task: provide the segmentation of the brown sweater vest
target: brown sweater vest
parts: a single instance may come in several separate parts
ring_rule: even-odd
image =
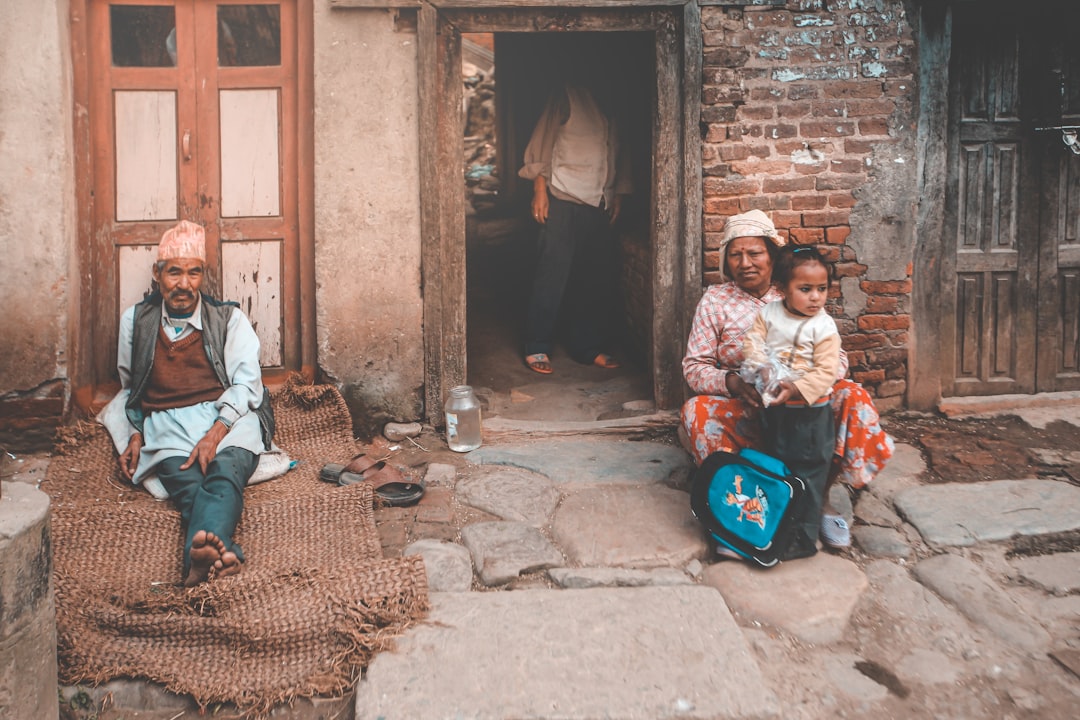
[[[197,330],[175,343],[169,341],[163,327],[159,329],[149,382],[142,399],[143,411],[148,412],[191,406],[204,402],[217,400],[225,389],[215,375],[203,347],[201,331]]]

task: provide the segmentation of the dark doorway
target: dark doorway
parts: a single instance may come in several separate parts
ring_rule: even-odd
[[[493,0],[490,9],[438,8],[425,3],[418,9],[422,262],[424,270],[425,404],[429,419],[436,423],[447,389],[466,380],[481,386],[494,382],[491,369],[526,373],[515,332],[496,335],[507,346],[505,360],[483,367],[485,336],[469,330],[471,304],[467,293],[468,275],[484,276],[483,265],[466,257],[466,224],[480,222],[467,217],[463,187],[463,37],[475,33],[493,33],[498,105],[510,101],[498,120],[499,210],[508,226],[518,222],[516,171],[525,140],[504,119],[527,127],[534,121],[512,96],[514,87],[529,98],[535,113],[545,91],[524,85],[541,74],[544,59],[522,57],[514,63],[515,43],[542,43],[545,35],[575,36],[601,45],[618,72],[613,77],[632,91],[625,97],[639,108],[631,121],[642,135],[634,150],[648,158],[635,173],[643,183],[631,214],[648,220],[625,221],[622,274],[642,273],[642,279],[625,286],[621,297],[631,296],[622,314],[632,342],[626,372],[634,371],[633,352],[644,352],[644,371],[652,392],[632,393],[635,408],[650,397],[662,411],[677,408],[686,396],[680,368],[689,321],[701,291],[701,150],[700,146],[701,34],[698,4],[652,6],[636,0],[595,7],[523,6],[519,0]],[[487,275],[509,283],[510,265],[497,265]],[[487,302],[501,312],[506,295]],[[530,233],[516,233],[517,243],[529,242]],[[628,247],[636,253],[636,265],[626,261]],[[574,399],[563,397],[560,404],[568,407]],[[636,243],[624,242],[631,229]],[[643,338],[634,348],[634,331]],[[520,292],[523,280],[511,282]],[[511,70],[498,70],[501,62]]]
[[[655,107],[654,41],[651,32],[496,33],[488,37],[463,38],[466,94],[466,242],[468,382],[486,392],[490,414],[513,419],[578,421],[607,419],[647,413],[654,408],[648,346],[652,321],[651,254],[650,250],[652,117]],[[539,227],[529,216],[533,185],[517,176],[527,142],[549,96],[559,88],[552,66],[558,62],[571,67],[571,72],[603,78],[603,100],[621,127],[621,144],[629,159],[633,190],[614,229],[618,240],[618,289],[611,320],[617,342],[613,348],[623,367],[610,371],[573,362],[556,335],[556,346],[551,355],[555,373],[544,377],[523,365],[524,329]],[[484,59],[482,50],[467,50],[491,44],[494,82],[485,77]],[[486,130],[494,108],[493,143],[475,136]]]

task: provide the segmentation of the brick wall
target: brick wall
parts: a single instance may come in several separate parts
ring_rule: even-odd
[[[703,83],[702,89],[704,266],[706,282],[721,282],[719,246],[726,217],[755,208],[766,211],[793,243],[817,245],[834,265],[835,280],[829,309],[839,324],[854,377],[888,406],[898,404],[905,390],[911,280],[870,280],[856,250],[874,239],[853,236],[852,216],[875,190],[874,149],[915,131],[907,112],[914,87],[914,49],[911,30],[900,0],[791,0],[781,7],[702,7]],[[842,287],[859,287],[866,303],[845,301],[840,291]]]

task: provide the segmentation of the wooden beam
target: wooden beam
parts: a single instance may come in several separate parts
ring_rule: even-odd
[[[438,149],[437,188],[440,209],[441,279],[442,360],[438,404],[434,410],[442,424],[442,399],[451,387],[466,383],[466,318],[467,314],[464,173],[463,153],[464,145],[464,118],[461,110],[463,101],[461,42],[460,34],[444,22],[440,19],[437,31],[437,94],[431,103],[438,108],[439,120],[435,140]]]
[[[683,6],[692,0],[559,0],[556,4],[549,0],[429,0],[428,4],[438,9],[464,9],[468,10],[509,9],[517,10],[528,9],[551,10],[554,3],[558,9],[575,8],[635,8]],[[330,7],[334,9],[364,9],[418,8],[424,4],[424,0],[330,0]],[[727,0],[703,4],[723,4],[746,5],[783,3],[785,0]]]
[[[423,5],[417,15],[417,60],[419,111],[418,115],[420,178],[421,275],[423,284],[425,412],[427,420],[433,424],[440,424],[442,360],[442,309],[441,286],[442,260],[440,229],[440,211],[437,175],[439,154],[437,134],[439,108],[436,102],[437,90],[437,11],[429,5]]]
[[[331,9],[384,9],[407,8],[420,8],[423,4],[423,0],[330,0],[330,5]]]
[[[633,13],[625,13],[613,8],[583,8],[555,9],[544,7],[526,13],[519,9],[499,8],[478,10],[467,12],[463,10],[444,11],[440,14],[461,33],[501,32],[620,32],[653,31],[669,17],[669,11],[659,10],[652,12],[645,10]]]
[[[654,382],[654,396],[658,408],[667,409],[680,406],[682,397],[681,356],[685,338],[675,336],[681,333],[679,320],[683,235],[681,217],[682,203],[683,125],[681,117],[682,105],[680,101],[682,50],[679,31],[668,21],[655,32],[656,83],[655,87],[656,105],[653,129],[653,184],[652,191],[653,213],[651,231],[653,235],[652,282],[653,306],[652,333],[652,363]]]
[[[481,10],[490,8],[495,9],[511,9],[516,10],[527,9],[560,10],[570,8],[596,8],[635,9],[665,6],[682,6],[690,0],[429,0],[431,4],[440,9],[460,9]]]
[[[702,212],[702,143],[700,127],[702,75],[702,39],[700,9],[697,3],[687,3],[683,11],[682,44],[683,67],[682,72],[683,153],[682,208],[681,216],[684,224],[681,252],[682,266],[680,294],[675,322],[677,326],[675,331],[680,343],[680,355],[683,350],[688,336],[694,311],[703,291],[702,264],[703,259]],[[674,380],[672,399],[681,403],[688,398],[688,388],[682,376],[680,361],[676,371],[678,377]]]

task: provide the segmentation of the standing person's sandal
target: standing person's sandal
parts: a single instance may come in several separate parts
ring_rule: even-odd
[[[603,369],[617,369],[621,367],[621,365],[612,355],[605,353],[599,353],[594,359],[592,364]]]
[[[536,353],[525,356],[525,363],[532,371],[545,375],[554,373],[549,356],[545,353]]]

